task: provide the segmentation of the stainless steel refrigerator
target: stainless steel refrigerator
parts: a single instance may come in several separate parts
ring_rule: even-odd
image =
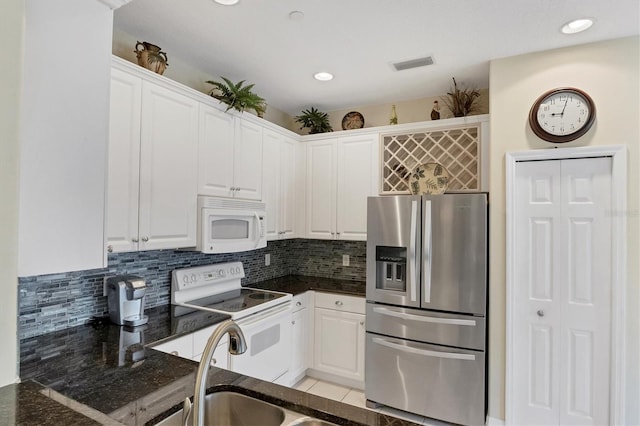
[[[461,193],[423,196],[392,196],[368,197],[367,234],[365,395],[369,406],[384,405],[457,424],[478,425],[485,423],[487,406],[486,339],[488,288],[488,198],[486,193]]]

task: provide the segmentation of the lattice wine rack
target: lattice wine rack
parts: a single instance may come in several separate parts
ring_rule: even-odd
[[[480,129],[478,125],[457,128],[419,131],[409,133],[381,135],[382,141],[382,193],[409,193],[409,176],[416,166],[429,162],[438,162],[446,168],[450,176],[447,191],[476,191],[480,190],[479,166],[480,162],[479,153],[479,139]]]

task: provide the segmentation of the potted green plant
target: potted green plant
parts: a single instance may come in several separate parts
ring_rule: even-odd
[[[212,81],[205,81],[215,87],[208,94],[228,105],[226,111],[232,108],[240,112],[247,110],[254,110],[259,117],[263,117],[266,110],[266,104],[265,99],[252,92],[254,84],[244,85],[245,79],[235,84],[225,77],[221,77],[224,82]]]
[[[329,121],[329,117],[327,113],[321,112],[312,106],[310,109],[303,110],[301,115],[295,116],[295,121],[302,124],[301,129],[306,128],[310,129],[309,133],[313,134],[329,132],[333,131],[332,127]]]
[[[460,89],[457,84],[455,78],[452,78],[453,82],[453,86],[447,94],[447,96],[441,98],[447,107],[451,110],[455,117],[459,117],[466,116],[475,111],[477,98],[480,96],[479,90],[466,88]]]

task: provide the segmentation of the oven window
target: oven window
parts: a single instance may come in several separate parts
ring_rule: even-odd
[[[220,219],[218,220],[213,220],[211,226],[211,240],[238,239],[249,239],[249,220],[229,219]]]

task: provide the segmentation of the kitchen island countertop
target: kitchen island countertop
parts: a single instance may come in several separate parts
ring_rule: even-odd
[[[20,375],[23,383],[0,388],[0,409],[5,418],[17,419],[13,424],[101,424],[150,425],[180,408],[184,398],[192,396],[198,363],[153,350],[149,344],[189,331],[176,331],[175,307],[165,306],[147,310],[150,319],[142,333],[143,344],[123,350],[122,345],[125,330],[121,327],[102,321],[23,340],[21,344],[21,358]],[[209,376],[209,391],[232,391],[248,395],[303,414],[344,425],[373,425],[404,426],[412,423],[384,414],[360,408],[232,372],[212,367]],[[255,287],[299,294],[308,290],[325,291],[364,296],[364,283],[360,282],[311,277],[289,276],[250,285]],[[209,318],[212,324],[227,319],[226,314]],[[34,403],[40,409],[33,409]]]

